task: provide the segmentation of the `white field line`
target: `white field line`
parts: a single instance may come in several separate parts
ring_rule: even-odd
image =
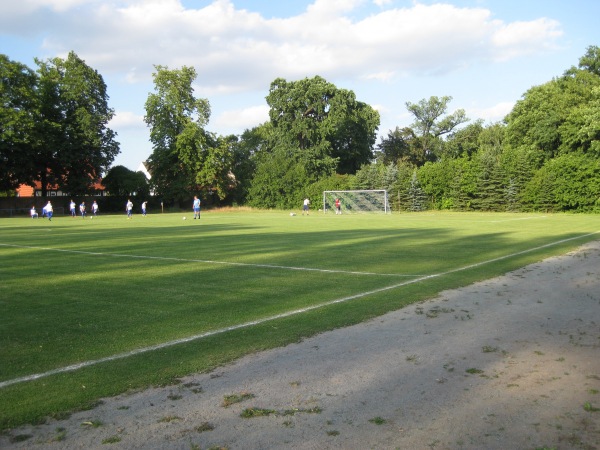
[[[300,314],[332,305],[395,289],[401,287],[450,274],[471,269],[495,262],[514,257],[567,242],[591,236],[600,233],[600,231],[594,232],[557,241],[518,252],[438,273],[419,277],[415,279],[337,299],[300,309],[294,310],[252,321],[179,339],[166,342],[152,346],[140,348],[106,357],[94,360],[90,360],[40,373],[34,374],[0,382],[0,389],[12,385],[72,371],[106,362],[118,360],[148,352],[165,348],[240,329],[262,324],[267,322]]]
[[[61,249],[44,247],[30,246],[0,243],[0,247],[7,247],[59,252],[66,253],[99,256],[124,258],[141,259],[181,262],[203,263],[204,264],[225,265],[274,269],[300,271],[309,271],[325,273],[334,273],[356,275],[382,276],[389,277],[417,277],[423,275],[417,274],[392,274],[368,272],[353,271],[300,267],[252,263],[246,263],[222,261],[210,260],[192,259],[169,257],[120,254]]]
[[[496,223],[512,221],[529,220],[540,219],[544,219],[548,217],[546,216],[529,216],[531,217],[516,218],[488,221],[483,221],[486,223]]]

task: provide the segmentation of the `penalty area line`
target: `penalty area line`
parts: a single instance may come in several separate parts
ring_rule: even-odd
[[[228,332],[266,323],[275,320],[293,316],[325,307],[350,301],[391,290],[454,273],[471,269],[495,262],[507,259],[564,243],[598,234],[600,230],[599,231],[564,239],[510,254],[434,274],[419,277],[414,279],[345,297],[325,302],[312,306],[290,311],[256,320],[211,331],[146,347],[140,348],[94,360],[90,360],[40,373],[34,374],[0,382],[0,389],[16,384],[31,381],[50,376],[74,371],[107,362],[118,360],[169,347],[194,341]]]

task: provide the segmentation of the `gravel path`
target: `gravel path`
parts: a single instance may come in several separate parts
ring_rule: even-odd
[[[108,399],[94,410],[77,413],[67,420],[13,430],[9,436],[0,436],[1,449],[337,449],[595,449],[600,445],[600,242],[594,242],[566,255],[545,260],[497,278],[440,294],[436,299],[413,305],[358,325],[321,334],[303,342],[249,356],[209,374],[194,375],[183,380],[182,384]],[[225,396],[252,397],[227,407],[223,406]],[[10,442],[18,435],[33,435],[24,442]],[[245,410],[254,411],[255,417],[240,417]]]

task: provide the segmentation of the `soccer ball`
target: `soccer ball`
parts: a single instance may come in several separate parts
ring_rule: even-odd
[[[290,216],[293,216],[291,217],[296,216],[296,214],[292,212],[291,214],[290,212]]]
[[[182,220],[186,220],[186,219],[185,215],[182,219]]]

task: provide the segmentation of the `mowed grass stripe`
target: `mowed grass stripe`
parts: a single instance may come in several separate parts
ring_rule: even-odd
[[[148,346],[246,322],[298,308],[302,308],[344,295],[350,295],[367,287],[371,289],[381,286],[381,278],[371,277],[371,282],[355,275],[336,274],[334,279],[329,273],[286,271],[258,268],[219,266],[177,261],[159,261],[151,259],[100,257],[91,255],[69,254],[57,258],[53,252],[34,252],[36,264],[29,267],[30,275],[20,274],[26,282],[13,275],[3,285],[17,301],[8,301],[5,308],[8,333],[0,351],[3,359],[12,363],[0,366],[0,380],[28,374],[91,359],[101,358],[136,348]],[[46,278],[35,275],[40,266],[45,268]],[[28,249],[26,259],[32,260]]]
[[[147,347],[136,349],[123,353],[106,357],[96,360],[92,360],[40,373],[0,382],[0,389],[15,384],[35,380],[57,374],[73,371],[98,364],[109,362],[165,348],[232,331],[288,317],[335,304],[342,303],[386,291],[406,286],[415,283],[470,269],[502,260],[561,244],[575,240],[579,240],[599,233],[595,232],[585,235],[577,236],[519,252],[502,256],[492,260],[484,261],[464,267],[455,268],[444,273],[433,274],[420,277],[400,283],[379,288],[372,291],[364,292],[296,310],[290,311],[244,323],[223,328]]]
[[[495,275],[596,238],[597,216],[550,215],[542,220],[513,221],[525,215],[503,214],[415,214],[380,216],[312,216],[298,220],[280,212],[242,214],[206,214],[200,223],[165,214],[145,221],[114,216],[87,221],[65,218],[39,222],[28,219],[0,220],[0,241],[14,245],[133,256],[117,258],[80,253],[41,252],[33,248],[0,247],[0,271],[3,281],[0,303],[4,313],[0,318],[0,380],[10,380],[204,334],[204,338],[160,350],[78,370],[65,379],[61,374],[0,389],[0,425],[15,424],[53,411],[75,408],[91,399],[158,382],[168,382],[191,371],[205,371],[252,351],[292,342],[302,337],[353,323],[431,296],[438,291]],[[388,278],[347,274],[188,262],[193,259],[228,261],[296,267],[316,267],[344,271],[435,274],[427,283],[390,283]],[[256,322],[216,336],[209,333]],[[145,255],[174,260],[136,258]]]
[[[377,273],[373,272],[350,271],[331,269],[326,269],[310,267],[297,267],[267,264],[258,264],[237,262],[194,259],[157,256],[110,253],[94,252],[78,250],[70,250],[44,247],[40,247],[0,243],[0,246],[46,251],[50,251],[97,256],[101,256],[121,258],[131,258],[157,260],[168,261],[197,263],[249,267],[263,268],[283,270],[306,271],[311,272],[311,271],[332,274],[364,275],[371,276],[400,277],[419,277],[424,275],[422,274]]]

